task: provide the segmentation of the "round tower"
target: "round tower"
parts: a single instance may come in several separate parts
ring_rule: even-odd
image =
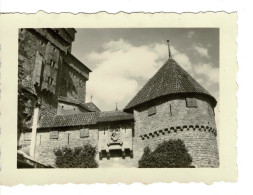
[[[192,158],[192,166],[197,167],[219,167],[219,160],[217,142],[216,138],[217,134],[215,120],[214,109],[217,103],[214,97],[206,90],[192,77],[174,60],[170,58],[166,62],[154,76],[150,79],[125,108],[125,111],[133,112],[135,121],[134,127],[135,131],[135,136],[133,139],[133,146],[134,156],[137,164],[143,153],[143,149],[147,146],[153,149],[159,144],[166,140],[175,139],[182,139]]]

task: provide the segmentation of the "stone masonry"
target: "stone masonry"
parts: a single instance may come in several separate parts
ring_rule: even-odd
[[[71,54],[72,43],[75,38],[76,29],[19,29],[19,56],[18,60],[19,66],[19,88],[27,94],[26,112],[31,111],[25,116],[32,116],[32,110],[39,105],[39,119],[36,131],[35,154],[34,160],[47,165],[55,166],[55,156],[53,151],[58,148],[67,147],[76,147],[91,144],[97,148],[97,160],[100,168],[113,167],[138,167],[138,162],[143,154],[143,150],[147,145],[153,150],[164,141],[172,139],[182,139],[193,160],[192,165],[197,168],[204,167],[219,167],[219,157],[216,137],[217,133],[214,115],[214,109],[217,103],[214,97],[172,59],[168,59],[160,69],[143,87],[133,98],[124,109],[106,112],[101,111],[93,102],[85,102],[86,86],[91,70]],[[18,137],[19,149],[28,154],[31,143],[31,137],[32,117],[26,117],[26,126]]]
[[[141,157],[143,152],[142,148],[149,146],[152,150],[160,143],[165,140],[174,139],[180,139],[184,141],[189,153],[193,159],[192,165],[196,167],[218,167],[219,163],[218,158],[218,152],[216,138],[216,127],[214,119],[214,114],[210,105],[208,102],[196,98],[197,102],[197,108],[190,108],[186,107],[186,100],[182,97],[178,99],[167,99],[156,102],[156,109],[157,111],[155,115],[148,116],[148,106],[134,111],[135,121],[136,119],[135,128],[139,130],[136,133],[136,143],[134,153],[135,156]]]

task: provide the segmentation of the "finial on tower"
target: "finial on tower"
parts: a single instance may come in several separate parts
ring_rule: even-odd
[[[115,111],[118,111],[117,102],[116,103],[116,107]]]
[[[92,103],[92,96],[91,94],[90,100]]]
[[[170,48],[169,40],[167,40],[168,47],[169,59],[173,58],[172,57],[171,53]]]

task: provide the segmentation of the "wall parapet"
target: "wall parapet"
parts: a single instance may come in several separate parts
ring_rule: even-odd
[[[213,133],[216,137],[217,135],[217,130],[214,128],[209,126],[199,125],[185,125],[181,126],[174,126],[158,130],[153,131],[148,133],[143,134],[139,136],[142,140],[148,139],[160,136],[167,134],[169,134],[173,132],[184,131],[203,131]]]

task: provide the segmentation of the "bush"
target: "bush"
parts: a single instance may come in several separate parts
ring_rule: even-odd
[[[151,151],[149,147],[144,148],[144,153],[142,157],[139,161],[138,164],[139,164],[139,168],[188,168],[192,167],[191,165],[192,161],[192,157],[189,154],[182,140],[178,139],[179,140],[173,140],[165,141],[161,144],[159,144],[155,150]]]
[[[54,150],[54,154],[56,155],[56,159],[55,163],[56,167],[63,168],[97,168],[98,166],[97,161],[96,163],[95,157],[97,152],[95,147],[93,147],[90,145],[84,145],[83,147],[79,147],[71,148],[66,147],[57,149]]]

